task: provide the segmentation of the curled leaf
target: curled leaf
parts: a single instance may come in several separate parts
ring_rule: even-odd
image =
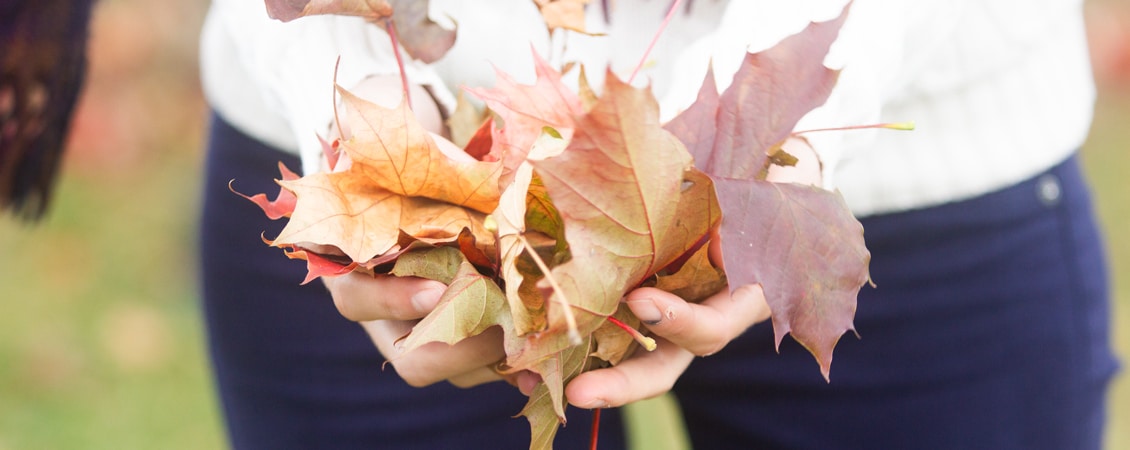
[[[334,14],[363,17],[370,20],[375,20],[391,16],[394,8],[386,0],[264,0],[269,17],[285,22],[291,21],[304,16],[327,14]]]
[[[275,200],[268,200],[267,195],[262,193],[251,196],[250,197],[235,190],[232,184],[234,180],[229,183],[229,190],[238,195],[258,205],[269,219],[274,220],[284,217],[290,217],[295,208],[297,199],[292,193],[284,188],[280,188]],[[299,176],[290,170],[281,161],[278,165],[283,181],[298,180]]]
[[[429,4],[428,0],[264,0],[269,17],[284,22],[288,22],[305,16],[322,15],[336,15],[360,17],[386,28],[384,20],[389,19],[395,20],[400,45],[412,57],[426,63],[431,63],[440,59],[454,44],[456,37],[456,30],[443,28],[428,17]]]

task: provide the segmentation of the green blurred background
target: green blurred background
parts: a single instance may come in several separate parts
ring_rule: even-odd
[[[156,0],[101,0],[96,8],[92,34],[91,71],[76,120],[54,206],[46,222],[33,227],[0,216],[0,289],[0,449],[211,449],[225,446],[207,363],[194,285],[194,222],[199,200],[205,108],[197,80],[196,41],[206,2],[164,2]],[[1130,251],[1130,95],[1130,5],[1122,0],[1089,0],[1088,5],[1093,54],[1100,93],[1094,129],[1082,156],[1092,181],[1113,264],[1116,347],[1124,360],[1130,356]],[[644,413],[629,421],[634,427],[648,421],[653,427],[635,443],[637,448],[678,448],[679,432],[656,422],[678,419],[655,411],[667,411],[671,400],[662,398],[634,408]],[[1122,375],[1112,389],[1107,449],[1130,449],[1130,380]]]

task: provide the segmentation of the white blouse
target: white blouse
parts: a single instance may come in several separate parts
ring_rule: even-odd
[[[858,216],[926,207],[976,196],[1028,178],[1066,158],[1083,143],[1090,126],[1094,93],[1083,25],[1081,0],[855,0],[839,37],[824,63],[843,72],[828,102],[802,119],[797,130],[885,122],[915,121],[916,131],[864,130],[807,134],[825,166],[825,184],[839,189]],[[341,55],[337,83],[349,87],[369,76],[398,73],[395,56],[384,31],[356,17],[312,16],[285,23],[269,19],[261,0],[214,0],[203,30],[201,63],[204,92],[215,111],[238,129],[277,148],[302,155],[305,172],[316,170],[321,150],[315,134],[325,135],[332,119],[334,65]],[[440,23],[459,26],[456,44],[441,60],[429,65],[407,59],[406,71],[411,82],[429,86],[441,107],[451,109],[459,86],[493,86],[496,68],[528,84],[534,80],[531,50],[555,64],[582,61],[593,86],[601,85],[605,66],[626,79],[639,61],[669,7],[670,0],[609,0],[610,14],[606,21],[599,1],[589,5],[588,28],[605,36],[589,36],[559,31],[550,37],[532,0],[430,0],[430,15]],[[725,89],[746,51],[760,51],[803,29],[810,22],[836,18],[847,0],[692,0],[688,8],[676,15],[634,83],[653,87],[664,118],[671,118],[693,101],[711,62],[719,89]]]

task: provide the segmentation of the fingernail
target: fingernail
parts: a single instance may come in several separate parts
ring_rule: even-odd
[[[436,307],[443,293],[443,289],[430,288],[416,292],[410,299],[412,306],[418,311],[424,313],[429,313]]]
[[[657,325],[662,321],[663,315],[652,299],[643,299],[641,300],[634,300],[629,302],[633,312],[643,323],[650,325]]]
[[[605,409],[610,407],[610,404],[605,400],[598,398],[594,398],[586,402],[577,406],[584,409]]]

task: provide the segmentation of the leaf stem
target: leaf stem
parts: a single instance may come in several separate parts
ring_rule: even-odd
[[[409,90],[409,86],[406,74],[404,63],[402,59],[397,33],[395,25],[395,21],[390,18],[386,20],[386,21],[393,51],[396,59],[401,78],[405,102],[406,102],[409,109],[411,109],[411,99]]]
[[[675,11],[677,11],[683,0],[675,0],[672,3],[666,16],[648,46],[640,61],[633,71],[630,77],[628,78],[627,83],[630,85],[636,76],[645,64],[650,54],[658,40],[672,19]]]
[[[632,336],[634,340],[642,346],[648,351],[654,351],[657,347],[655,340],[650,337],[645,336],[636,329],[631,327],[612,316],[609,316],[605,318],[610,322],[622,329]]]
[[[334,68],[333,83],[333,106],[334,122],[338,130],[338,135],[340,139],[346,139],[341,126],[338,110],[338,87],[337,82],[338,74],[338,70],[340,66],[341,56],[339,55],[336,60]]]
[[[601,412],[601,408],[595,408],[593,410],[591,430],[590,443],[590,450],[597,450],[599,430]]]
[[[539,268],[543,273],[546,279],[554,290],[555,296],[562,309],[567,324],[569,341],[573,345],[580,345],[582,341],[572,309],[572,305],[565,297],[564,292],[553,277],[549,268],[522,234],[516,235]]]
[[[864,125],[858,125],[839,127],[812,129],[792,132],[792,135],[796,136],[804,133],[830,131],[840,131],[864,129],[886,129],[908,131],[914,130],[915,126],[915,122],[912,121],[908,122],[883,123]]]

